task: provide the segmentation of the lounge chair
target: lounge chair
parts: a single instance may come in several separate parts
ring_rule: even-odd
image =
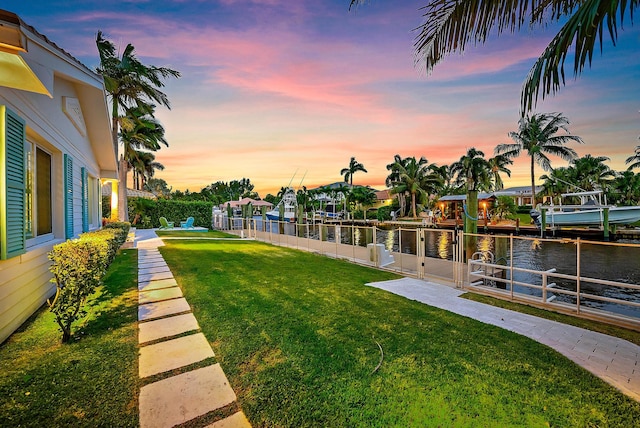
[[[186,229],[193,229],[194,227],[194,218],[192,217],[188,217],[187,220],[182,222],[181,220],[180,224],[181,228]]]
[[[173,229],[174,227],[174,222],[170,222],[164,217],[160,217],[159,220],[161,225],[159,229]]]

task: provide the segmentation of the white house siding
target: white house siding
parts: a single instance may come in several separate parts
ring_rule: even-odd
[[[73,235],[77,237],[83,231],[82,208],[82,190],[81,167],[86,168],[87,174],[95,179],[94,184],[98,187],[101,173],[106,170],[115,170],[116,164],[109,133],[110,123],[100,79],[55,48],[48,46],[41,38],[35,37],[28,52],[24,56],[29,62],[38,64],[40,73],[49,74],[48,88],[53,97],[8,88],[0,86],[0,105],[4,105],[25,120],[27,128],[27,139],[46,150],[51,155],[52,169],[52,234],[27,241],[26,253],[6,260],[0,260],[0,343],[5,340],[40,307],[54,292],[47,255],[54,245],[65,240],[63,161],[65,153],[73,159]],[[82,134],[63,110],[63,96],[80,100],[86,131]],[[89,229],[100,228],[99,193],[96,188],[90,211],[94,213]],[[101,144],[109,144],[112,159],[99,148]]]

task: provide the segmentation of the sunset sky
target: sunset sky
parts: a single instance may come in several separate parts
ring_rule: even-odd
[[[131,42],[144,63],[180,70],[182,78],[166,82],[172,110],[158,109],[157,116],[165,127],[170,147],[157,151],[157,158],[167,169],[156,174],[175,189],[197,191],[210,183],[248,177],[262,197],[288,184],[297,170],[293,185],[312,187],[342,180],[340,173],[353,155],[369,172],[355,174],[354,183],[382,188],[393,155],[424,157],[440,165],[457,161],[471,146],[483,150],[489,158],[497,144],[511,142],[507,134],[518,128],[520,87],[532,64],[555,33],[557,27],[505,35],[446,59],[427,77],[422,63],[414,61],[413,45],[416,29],[423,21],[420,10],[426,0],[389,1],[373,0],[351,12],[348,0],[182,0],[76,1],[4,0],[0,7],[14,13],[92,69],[99,63],[94,37],[99,29],[120,48]],[[616,47],[606,40],[603,55],[595,54],[593,66],[575,81],[571,75],[572,58],[567,59],[567,87],[538,104],[537,112],[561,112],[569,118],[571,132],[582,137],[586,144],[573,146],[580,155],[609,156],[612,169],[625,170],[624,161],[640,142],[640,25],[632,26],[627,16]],[[506,187],[528,184],[528,158],[524,155],[512,166],[512,179],[505,178]],[[566,166],[566,161],[554,160],[553,166]]]

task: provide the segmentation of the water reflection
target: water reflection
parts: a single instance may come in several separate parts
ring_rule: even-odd
[[[438,254],[439,258],[443,259],[447,259],[447,258],[449,254],[449,250],[451,243],[450,238],[449,240],[450,234],[446,233],[441,233],[438,239]]]

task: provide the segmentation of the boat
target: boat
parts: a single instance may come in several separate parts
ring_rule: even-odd
[[[281,210],[283,215],[282,221],[295,222],[296,216],[297,199],[295,190],[291,187],[288,187],[284,193],[282,198],[279,203],[275,206],[273,210],[266,212],[267,219],[274,221],[281,221]]]
[[[560,205],[538,205],[537,209],[531,210],[530,214],[536,225],[540,226],[543,209],[545,212],[545,223],[553,227],[558,226],[603,226],[605,213],[605,209],[608,209],[608,223],[614,225],[625,225],[634,223],[640,220],[640,206],[624,206],[606,205],[606,196],[603,205],[602,200],[602,190],[594,191],[582,191],[578,192],[561,194]],[[580,199],[580,204],[576,205],[562,205],[562,199],[570,197]]]

